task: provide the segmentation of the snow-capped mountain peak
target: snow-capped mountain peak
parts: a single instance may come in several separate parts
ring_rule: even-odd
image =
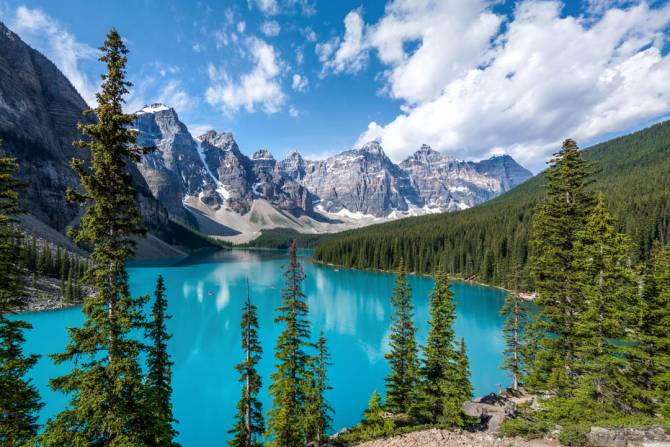
[[[323,160],[306,160],[296,151],[289,152],[280,162],[266,149],[258,150],[249,157],[242,153],[231,133],[211,130],[194,139],[173,109],[164,104],[157,103],[146,106],[138,112],[134,127],[139,130],[138,140],[140,144],[156,146],[158,150],[144,159],[139,167],[154,194],[170,212],[182,218],[189,214],[184,205],[211,210],[224,209],[242,216],[251,211],[256,200],[263,200],[280,210],[296,217],[306,215],[318,219],[312,206],[318,204],[317,211],[332,219],[352,219],[369,221],[421,214],[465,209],[487,200],[529,178],[531,174],[508,156],[495,157],[481,162],[461,162],[424,144],[416,152],[399,164],[392,163],[378,142],[373,141]]]

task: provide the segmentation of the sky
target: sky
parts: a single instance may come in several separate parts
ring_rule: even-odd
[[[390,158],[398,163],[425,144],[460,159],[479,160],[505,152],[535,172],[540,171],[565,138],[574,138],[582,147],[650,125],[670,116],[670,0],[657,1],[605,0],[377,0],[240,0],[218,1],[154,0],[36,0],[28,1],[0,0],[0,20],[27,42],[50,58],[65,74],[87,102],[93,106],[102,68],[98,50],[108,29],[115,27],[128,45],[128,78],[134,83],[125,108],[130,113],[157,101],[173,107],[195,137],[210,129],[232,132],[242,151],[249,154],[263,147],[281,159],[289,150],[297,150],[308,158],[323,158],[373,140],[379,141]]]

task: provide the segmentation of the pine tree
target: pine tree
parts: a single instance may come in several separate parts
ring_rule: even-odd
[[[149,444],[159,446],[168,446],[175,445],[174,439],[177,433],[173,426],[174,420],[171,401],[172,392],[171,381],[171,369],[173,364],[170,360],[167,343],[171,337],[167,331],[166,321],[171,318],[167,311],[168,306],[163,276],[159,275],[156,283],[155,296],[151,314],[151,320],[147,326],[146,337],[149,341],[147,360],[148,371],[146,379],[148,387],[148,401],[147,406],[153,409],[153,415],[149,429]]]
[[[458,389],[461,394],[461,404],[473,398],[473,388],[470,379],[470,372],[468,355],[464,338],[461,338],[460,343],[460,347],[458,353],[458,369],[459,373],[456,381]]]
[[[630,376],[631,369],[629,351],[630,342],[627,329],[633,321],[634,316],[631,312],[635,305],[636,285],[629,263],[631,247],[627,237],[615,230],[614,223],[607,211],[603,196],[599,195],[594,209],[582,230],[578,231],[575,246],[575,276],[583,305],[583,311],[577,315],[574,327],[579,343],[576,350],[577,361],[574,372],[578,378],[580,405],[605,411],[624,410],[635,406],[640,394]]]
[[[140,216],[135,203],[136,195],[128,165],[139,161],[142,151],[135,146],[135,132],[129,128],[135,116],[123,114],[122,106],[130,84],[125,81],[126,48],[117,31],[111,29],[101,50],[103,54],[100,60],[107,66],[100,92],[96,95],[98,103],[94,111],[95,123],[80,124],[79,129],[87,139],[76,142],[77,147],[90,151],[91,167],[86,167],[82,159],[72,159],[72,167],[79,174],[82,192],[68,190],[68,199],[88,205],[78,230],[72,232],[76,242],[91,244],[92,265],[86,276],[87,281],[95,290],[95,294],[86,298],[82,309],[86,318],[82,327],[70,329],[70,341],[63,353],[54,355],[54,360],[59,363],[76,361],[76,366],[68,373],[51,381],[53,389],[68,394],[70,404],[49,423],[42,439],[43,445],[144,445],[144,420],[150,411],[143,406],[146,391],[138,358],[144,346],[130,334],[145,327],[142,308],[148,297],[133,298],[129,292],[128,277],[124,264],[134,253],[133,236],[144,234],[139,228]]]
[[[394,424],[391,419],[384,417],[384,411],[381,400],[380,394],[375,390],[371,396],[366,411],[365,409],[363,419],[360,425],[360,430],[362,431],[364,438],[370,438],[379,437],[391,433],[394,428]]]
[[[397,274],[396,284],[390,301],[393,307],[393,313],[390,338],[390,352],[384,356],[389,361],[391,372],[385,379],[387,389],[386,406],[392,413],[407,413],[416,403],[418,397],[417,392],[419,363],[416,340],[416,329],[413,323],[413,306],[411,302],[411,289],[407,281],[404,264],[402,260]]]
[[[282,293],[282,303],[278,309],[279,316],[275,319],[276,323],[283,324],[284,328],[278,339],[275,351],[275,356],[278,362],[271,378],[270,393],[272,397],[272,407],[269,413],[268,433],[272,438],[272,445],[280,447],[298,447],[306,444],[304,429],[304,412],[309,379],[309,356],[306,351],[310,346],[310,327],[307,319],[308,307],[301,289],[301,284],[305,277],[301,266],[297,259],[297,246],[294,240],[289,251],[289,263],[284,270],[285,286]]]
[[[322,330],[316,344],[317,355],[311,361],[312,377],[308,389],[306,407],[306,437],[308,442],[314,445],[321,445],[326,439],[326,435],[331,426],[333,409],[328,403],[325,397],[325,393],[333,388],[328,385],[327,375],[327,371],[330,364],[330,355],[327,349],[326,339]]]
[[[659,413],[670,419],[670,244],[663,249],[660,243],[656,242],[653,247],[650,261],[642,280],[641,294],[637,308],[637,322],[633,336],[633,355],[638,386],[647,404],[642,409],[651,414]]]
[[[28,444],[37,432],[37,418],[41,405],[37,390],[25,376],[37,361],[37,356],[24,354],[22,347],[25,340],[24,331],[32,328],[26,321],[9,319],[8,315],[23,306],[23,289],[21,283],[21,272],[18,265],[21,250],[17,242],[22,236],[17,230],[14,216],[20,212],[16,189],[22,185],[13,177],[19,168],[12,158],[0,157],[0,445],[10,447]]]
[[[503,332],[505,341],[504,360],[503,368],[511,374],[513,379],[512,390],[516,393],[519,389],[519,383],[522,378],[524,371],[522,364],[523,360],[524,342],[524,334],[528,326],[529,318],[529,310],[526,301],[520,297],[519,292],[520,277],[519,266],[515,265],[512,269],[512,273],[509,280],[509,290],[505,298],[504,304],[500,311],[505,320],[503,327]]]
[[[584,160],[574,141],[568,139],[551,161],[546,173],[547,198],[538,206],[534,217],[531,244],[532,254],[530,262],[537,293],[536,301],[542,312],[531,329],[539,332],[539,348],[535,355],[529,382],[538,389],[551,390],[559,395],[567,394],[574,385],[572,379],[578,341],[575,331],[574,323],[582,308],[578,293],[575,289],[574,247],[577,232],[584,226],[593,204],[592,194],[586,189],[590,182],[590,165]]]
[[[252,304],[250,295],[247,289],[247,297],[244,305],[241,325],[242,335],[242,347],[245,357],[244,361],[235,366],[240,375],[240,381],[242,385],[242,395],[237,405],[238,411],[234,427],[230,432],[235,436],[227,443],[232,447],[258,447],[262,445],[260,438],[265,430],[265,426],[263,417],[262,404],[257,397],[262,385],[261,377],[258,373],[256,368],[261,359],[262,349],[258,336],[258,330],[257,307]]]
[[[459,357],[456,347],[456,338],[453,326],[456,316],[456,309],[446,273],[440,272],[434,275],[435,285],[430,297],[430,316],[428,337],[424,348],[423,365],[420,371],[421,375],[421,398],[417,406],[413,411],[415,417],[421,422],[440,423],[456,426],[462,425],[461,409],[463,402],[460,398],[460,391],[455,379],[459,376],[458,365]]]

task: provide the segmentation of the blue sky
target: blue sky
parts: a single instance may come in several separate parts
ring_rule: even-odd
[[[233,132],[244,153],[267,147],[279,158],[293,148],[311,157],[322,157],[377,138],[391,157],[397,162],[425,143],[463,159],[481,159],[497,153],[509,153],[537,172],[562,139],[573,136],[583,145],[637,128],[666,117],[670,111],[670,62],[668,58],[670,7],[667,1],[588,0],[584,1],[389,0],[385,1],[309,0],[166,1],[0,0],[0,20],[55,62],[87,100],[92,99],[101,69],[96,51],[110,27],[116,27],[130,47],[128,73],[135,86],[127,102],[130,110],[158,100],[173,106],[195,136],[210,128]]]

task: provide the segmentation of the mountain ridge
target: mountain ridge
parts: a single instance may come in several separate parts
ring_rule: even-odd
[[[67,201],[65,195],[67,188],[78,188],[79,176],[70,168],[70,161],[74,156],[89,162],[89,154],[74,147],[72,142],[81,138],[77,126],[78,122],[91,122],[95,117],[83,115],[88,106],[70,82],[49,59],[22,41],[20,37],[0,22],[0,137],[3,141],[0,154],[15,158],[19,166],[18,178],[27,185],[19,191],[21,205],[28,215],[21,218],[25,231],[34,231],[46,239],[57,232],[64,234],[69,226],[77,224],[82,212],[80,205]],[[165,249],[168,244],[179,244],[186,231],[170,220],[170,215],[160,202],[153,196],[145,179],[135,165],[130,165],[129,170],[133,177],[137,193],[137,205],[143,217],[143,225],[149,229],[153,236],[138,240],[138,252],[140,257],[147,253]],[[193,236],[189,240],[199,239],[201,245],[212,245],[207,240]],[[164,250],[172,254],[176,250]],[[163,242],[157,242],[156,236]]]
[[[490,284],[504,285],[515,264],[524,266],[528,258],[528,243],[534,206],[543,198],[544,173],[541,173],[509,191],[471,209],[441,215],[413,217],[399,221],[383,223],[330,236],[319,245],[315,252],[315,259],[322,262],[350,267],[389,270],[396,268],[399,259],[403,258],[409,270],[428,274],[439,265],[452,275],[465,278],[474,278]],[[604,193],[609,210],[618,223],[618,228],[631,238],[634,248],[634,261],[648,260],[654,240],[668,243],[670,236],[670,121],[664,121],[639,131],[583,149],[584,159],[597,163],[592,189]]]
[[[243,217],[249,214],[255,201],[264,200],[280,214],[286,212],[302,221],[296,228],[303,232],[335,231],[382,220],[468,208],[491,198],[533,175],[510,157],[497,157],[479,162],[458,161],[424,145],[412,156],[397,165],[390,160],[379,143],[371,141],[360,147],[350,149],[322,160],[307,160],[297,151],[290,151],[282,160],[277,160],[267,149],[259,149],[248,156],[242,153],[232,133],[211,130],[200,136],[192,136],[179,120],[177,112],[168,105],[157,103],[143,107],[137,114],[135,125],[144,144],[155,144],[161,157],[167,160],[196,160],[195,153],[199,154],[200,167],[187,164],[191,170],[187,175],[176,165],[163,163],[157,166],[150,157],[141,162],[140,171],[149,175],[147,181],[156,197],[169,197],[164,205],[175,213],[183,214],[185,209],[198,216],[196,220],[208,228],[212,224],[201,219],[209,219],[224,227],[223,232],[227,233],[253,232],[269,226],[276,227],[273,223],[256,225]],[[426,170],[431,171],[432,165],[419,157],[422,153],[442,162],[435,175],[426,175]],[[158,180],[150,173],[157,167],[165,172]],[[177,191],[169,178],[177,179],[181,184]],[[195,179],[190,188],[187,180],[191,177]],[[174,138],[182,133],[184,140]],[[276,216],[269,221],[281,219]]]

